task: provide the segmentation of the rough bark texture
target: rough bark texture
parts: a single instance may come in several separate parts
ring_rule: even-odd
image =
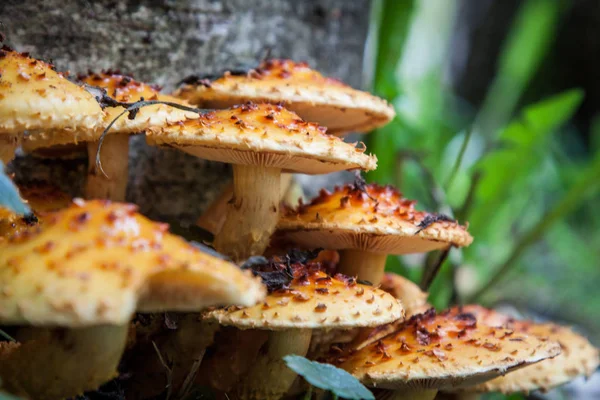
[[[367,31],[370,1],[366,0],[347,1],[343,0],[162,0],[93,1],[59,0],[30,1],[4,0],[0,3],[0,29],[7,35],[7,43],[34,56],[53,61],[59,69],[68,69],[75,73],[108,68],[117,68],[132,74],[138,79],[160,84],[170,91],[182,77],[195,73],[213,73],[242,65],[255,63],[269,47],[273,57],[285,57],[307,61],[328,75],[338,77],[357,87],[361,86],[362,54]],[[177,218],[183,221],[193,221],[229,180],[232,173],[227,165],[202,161],[177,151],[148,148],[142,136],[131,139],[129,181],[127,200],[139,204],[142,212],[153,218]],[[12,169],[20,181],[45,180],[54,182],[75,195],[81,194],[86,168],[86,160],[58,161],[19,157],[13,162]]]

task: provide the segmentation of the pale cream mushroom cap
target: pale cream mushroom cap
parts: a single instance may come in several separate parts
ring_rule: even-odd
[[[137,81],[132,78],[117,71],[110,70],[99,73],[90,73],[79,78],[83,83],[106,90],[108,96],[119,102],[126,103],[132,103],[142,100],[157,100],[175,103],[190,107],[184,100],[160,93],[160,88],[152,85]],[[162,126],[168,123],[198,118],[198,114],[193,112],[181,110],[165,104],[158,104],[142,107],[136,112],[134,118],[130,119],[128,113],[118,118],[107,134],[133,134],[143,132],[150,126]],[[56,131],[42,132],[28,135],[24,138],[23,147],[25,151],[30,152],[43,148],[53,147],[81,142],[94,141],[99,139],[104,129],[124,111],[124,107],[105,107],[103,120],[92,130],[78,132]]]
[[[325,128],[304,121],[296,114],[278,105],[249,103],[229,109],[215,111],[204,114],[197,119],[171,124],[163,128],[150,128],[147,133],[148,144],[173,147],[204,159],[242,165],[258,165],[266,167],[280,168],[285,171],[312,174],[320,174],[352,169],[372,170],[376,168],[376,157],[365,154],[364,149],[345,142],[334,136],[325,134]]]
[[[174,94],[204,108],[226,108],[249,101],[260,103],[280,103],[290,110],[295,112],[304,120],[316,122],[328,128],[328,133],[341,134],[352,132],[366,132],[389,123],[395,116],[394,108],[384,100],[369,93],[355,89],[337,80],[325,77],[302,62],[298,63],[291,60],[267,60],[256,69],[242,75],[233,75],[229,73],[213,81],[206,79],[182,87]]]
[[[4,47],[0,51],[0,134],[15,134],[20,135],[27,131],[31,133],[40,131],[51,132],[55,131],[80,132],[88,132],[94,130],[102,120],[104,116],[100,106],[93,96],[82,87],[68,80],[65,75],[55,70],[52,65]]]
[[[309,248],[321,247],[331,249],[354,249],[386,254],[401,254],[427,252],[433,250],[447,248],[451,245],[460,247],[469,245],[473,239],[464,226],[452,221],[438,221],[423,227],[424,222],[436,215],[414,210],[414,201],[406,200],[394,187],[369,184],[362,189],[351,183],[341,187],[336,187],[333,192],[323,191],[309,203],[286,211],[281,218],[277,227],[277,235],[301,246]]]
[[[495,326],[503,326],[518,333],[523,333],[536,336],[542,339],[560,343],[561,352],[558,356],[527,367],[514,374],[509,374],[473,387],[466,388],[467,391],[482,392],[500,392],[504,393],[529,392],[537,390],[546,391],[566,383],[580,376],[588,377],[592,375],[600,364],[599,351],[584,337],[574,332],[571,328],[551,323],[537,323],[525,320],[516,320],[497,312],[477,306],[465,306],[462,312],[469,312],[476,316],[480,323]]]
[[[517,334],[510,330],[477,324],[476,318],[470,314],[455,312],[451,310],[437,315],[433,309],[426,313],[415,316],[400,326],[396,332],[357,351],[336,356],[329,361],[351,373],[367,385],[392,390],[407,388],[434,389],[443,389],[467,386],[483,382],[523,366],[556,356],[560,353],[560,346],[555,342],[541,340],[533,335]]]
[[[421,290],[418,285],[406,278],[395,273],[385,273],[380,284],[380,289],[382,289],[401,301],[406,311],[407,316],[411,316],[415,314],[423,312],[432,307],[426,302],[429,294]]]
[[[242,329],[261,329],[274,330],[299,329],[349,329],[355,327],[376,326],[404,318],[404,311],[401,303],[386,292],[371,286],[359,284],[353,279],[341,276],[331,277],[319,269],[314,269],[309,266],[298,269],[293,273],[295,277],[287,289],[278,290],[268,295],[263,303],[248,308],[232,307],[208,312],[205,317],[225,325],[233,326]]]
[[[198,311],[209,306],[235,304],[253,305],[264,298],[265,290],[259,280],[242,271],[235,265],[200,251],[180,238],[169,233],[167,225],[155,223],[138,214],[134,205],[107,202],[75,200],[69,208],[45,215],[43,224],[21,232],[0,243],[0,323],[19,325],[57,325],[74,327],[104,324],[122,325],[128,322],[136,310],[147,312],[172,310],[185,311]]]

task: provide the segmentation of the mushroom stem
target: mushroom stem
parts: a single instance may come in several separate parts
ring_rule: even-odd
[[[117,368],[125,347],[128,329],[128,324],[122,325],[107,325],[79,328],[21,328],[15,336],[20,345],[9,353],[0,364],[0,378],[7,389],[19,395],[40,400],[54,400],[74,397],[86,390],[92,390],[117,376]]]
[[[308,351],[312,334],[311,329],[294,329],[282,331],[274,331],[270,332],[269,338],[265,345],[264,351],[260,352],[248,374],[241,379],[235,390],[240,400],[274,400],[282,398],[293,384],[297,374],[286,366],[283,357],[290,354],[305,356]]]
[[[233,165],[234,194],[232,200],[228,202],[228,209],[226,219],[220,232],[216,234],[214,245],[219,252],[226,254],[236,261],[242,260],[254,255],[261,255],[267,247],[278,220],[279,214],[281,169],[275,168],[245,165]]]
[[[384,274],[387,256],[386,254],[376,253],[360,250],[347,249],[342,251],[340,255],[340,261],[338,265],[338,272],[350,276],[354,276],[361,280],[368,281],[374,285],[378,285],[381,281]]]
[[[96,156],[98,149],[99,142],[90,142],[87,144],[88,150],[88,173],[85,194],[86,199],[107,199],[115,201],[124,201],[125,199],[128,176],[128,166],[129,136],[122,134],[112,134],[106,136],[102,145],[100,154],[100,158],[102,169],[96,168]]]
[[[13,135],[0,135],[0,160],[6,165],[14,159],[15,152],[18,146],[18,140],[17,136]]]
[[[221,229],[225,221],[227,215],[228,203],[233,198],[234,186],[235,185],[231,184],[226,187],[215,201],[209,205],[209,206],[200,217],[197,222],[198,226],[216,235]],[[281,197],[282,201],[286,201],[291,184],[293,175],[286,173],[282,173],[280,183]]]
[[[378,396],[377,399],[380,400],[432,400],[436,397],[437,393],[437,389],[426,389],[410,388],[412,389],[399,390],[391,392],[386,392],[386,394],[382,396]]]

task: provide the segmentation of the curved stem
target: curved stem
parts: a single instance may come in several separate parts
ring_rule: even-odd
[[[362,250],[352,250],[348,249],[342,251],[340,255],[340,261],[338,265],[338,272],[350,276],[358,277],[358,279],[367,281],[377,286],[381,281],[383,277],[387,258],[387,254],[374,253]]]
[[[237,397],[241,400],[277,400],[284,396],[296,379],[297,374],[287,367],[283,360],[284,356],[291,354],[305,356],[308,351],[312,334],[311,329],[295,329],[283,331],[272,331],[263,351],[259,355],[249,373],[240,381],[235,390]]]
[[[26,397],[43,400],[53,400],[74,397],[84,391],[96,389],[102,384],[114,378],[117,374],[117,368],[125,347],[128,329],[128,324],[123,325],[107,325],[82,328],[21,328],[15,336],[20,344],[0,361],[0,377],[7,390]]]
[[[85,191],[85,195],[86,199],[107,199],[115,201],[124,201],[125,199],[128,176],[128,166],[129,136],[122,134],[113,134],[107,136],[103,144],[102,150],[99,157],[102,165],[102,170],[98,169],[95,162],[98,151],[99,142],[88,142],[88,173]]]
[[[226,219],[220,232],[216,234],[214,245],[216,250],[231,257],[235,261],[243,260],[253,255],[261,255],[267,247],[278,220],[279,214],[281,169],[246,165],[233,165],[234,177],[234,197],[228,204]]]

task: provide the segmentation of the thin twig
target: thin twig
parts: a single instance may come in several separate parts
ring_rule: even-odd
[[[166,372],[167,380],[167,391],[166,400],[169,400],[172,394],[172,387],[173,389],[172,380],[172,370],[165,361],[161,354],[159,349],[154,341],[152,341],[152,344],[157,355],[163,367],[166,369],[167,373]]]
[[[474,202],[476,190],[481,180],[482,176],[481,171],[476,171],[473,175],[470,186],[468,190],[467,195],[463,204],[459,210],[458,209],[455,215],[457,220],[461,221],[465,221],[467,220]]]
[[[195,379],[202,361],[206,350],[204,350],[198,359],[194,360],[194,361],[188,374],[186,377],[178,394],[178,398],[181,399],[185,398],[190,392],[193,387],[194,381]]]
[[[447,249],[439,253],[439,255],[435,263],[426,266],[425,270],[424,270],[420,285],[421,290],[428,291],[431,285],[441,268],[441,267],[447,258],[449,253],[452,246]]]
[[[460,148],[458,156],[451,170],[451,172],[445,186],[446,192],[450,189],[453,182],[462,164],[462,162],[472,135],[474,128],[470,128],[466,133]]]
[[[0,336],[6,339],[7,340],[14,342],[16,342],[16,339],[15,339],[10,335],[4,331],[5,330],[0,329]]]

